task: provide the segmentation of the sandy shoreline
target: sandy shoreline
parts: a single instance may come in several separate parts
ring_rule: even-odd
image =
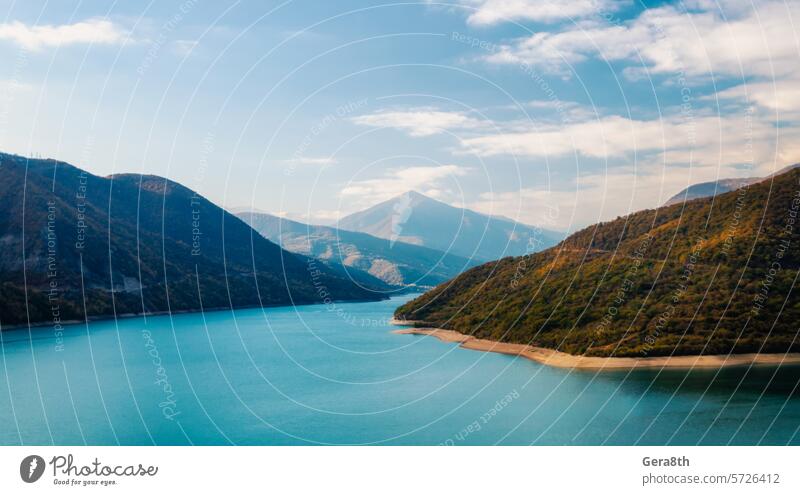
[[[631,357],[617,358],[577,356],[549,349],[520,344],[503,343],[476,338],[451,330],[428,328],[408,328],[396,330],[392,333],[433,336],[444,342],[459,343],[461,348],[487,352],[494,352],[523,357],[547,365],[562,368],[574,368],[598,370],[620,370],[636,368],[714,368],[755,364],[759,365],[800,364],[800,353],[778,354],[756,354],[685,356],[667,356],[635,358]]]

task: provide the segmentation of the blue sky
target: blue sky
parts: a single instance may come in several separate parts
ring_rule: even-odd
[[[535,224],[570,230],[644,208],[656,207],[688,184],[717,178],[762,175],[800,160],[798,129],[800,92],[800,40],[792,24],[800,21],[798,2],[756,0],[748,2],[694,0],[685,2],[495,0],[389,3],[362,1],[217,2],[187,0],[148,2],[118,1],[1,2],[0,32],[0,151],[59,158],[103,175],[128,171],[171,177],[229,208],[254,208],[323,224],[412,188],[450,203]]]

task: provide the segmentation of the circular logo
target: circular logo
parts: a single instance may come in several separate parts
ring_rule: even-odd
[[[23,459],[20,465],[20,475],[23,481],[27,483],[33,483],[40,479],[45,469],[45,462],[43,458],[37,455],[30,455]]]

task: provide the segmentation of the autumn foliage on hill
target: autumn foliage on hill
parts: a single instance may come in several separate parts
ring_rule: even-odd
[[[476,267],[397,309],[396,316],[423,324],[452,329],[482,338],[554,348],[570,353],[603,356],[647,356],[800,351],[800,296],[795,286],[800,262],[800,228],[797,224],[800,207],[800,170],[795,170],[719,196],[636,213],[581,230],[551,249],[527,256],[502,259]]]

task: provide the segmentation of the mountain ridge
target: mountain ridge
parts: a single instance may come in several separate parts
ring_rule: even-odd
[[[776,176],[780,175],[800,166],[800,162],[783,168],[774,173],[764,177],[732,178],[722,179],[694,184],[684,189],[666,201],[662,206],[668,206],[696,199],[713,196],[736,190],[742,187],[758,183]]]
[[[528,256],[506,258],[476,267],[397,309],[395,317],[500,342],[529,344],[578,355],[610,357],[693,355],[762,352],[797,352],[800,348],[794,323],[800,320],[800,299],[793,289],[793,272],[800,269],[800,255],[796,248],[800,233],[793,225],[800,208],[800,170],[794,169],[774,178],[711,198],[705,198],[653,210],[645,210],[580,230],[551,249]]]
[[[156,176],[123,173],[102,178],[65,162],[0,153],[0,289],[0,324],[9,325],[75,320],[129,314],[194,311],[206,308],[233,308],[322,302],[318,287],[324,286],[332,299],[355,300],[376,300],[386,297],[356,285],[323,266],[313,279],[307,258],[287,252],[259,235],[242,221],[182,184]]]
[[[457,208],[414,191],[410,191],[340,219],[336,225],[339,229],[365,233],[395,242],[399,241],[423,246],[471,259],[486,261],[510,255],[518,255],[542,249],[554,245],[564,236],[560,233],[518,223],[503,217],[488,215],[465,208]]]
[[[401,287],[432,287],[460,273],[465,269],[477,265],[473,261],[451,254],[446,254],[429,248],[397,241],[393,242],[360,232],[352,232],[321,225],[310,225],[264,213],[244,212],[237,215],[265,237],[279,244],[289,251],[319,258],[326,262],[342,265],[350,273],[361,271],[379,279],[390,286]]]

